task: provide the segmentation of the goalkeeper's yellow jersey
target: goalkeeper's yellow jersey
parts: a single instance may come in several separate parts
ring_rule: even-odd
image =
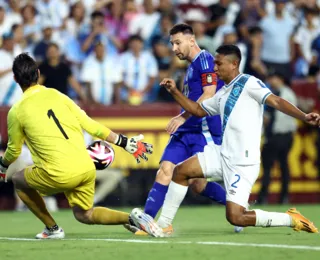
[[[94,169],[94,165],[86,149],[82,128],[92,135],[105,140],[110,133],[110,130],[87,116],[85,112],[70,99],[66,96],[56,90],[39,85],[34,85],[25,91],[20,101],[11,108],[8,114],[8,135],[9,139],[7,149],[4,155],[4,159],[11,163],[18,157],[21,151],[22,144],[25,142],[30,150],[35,166],[43,169],[58,182],[63,182],[71,177],[83,174]]]

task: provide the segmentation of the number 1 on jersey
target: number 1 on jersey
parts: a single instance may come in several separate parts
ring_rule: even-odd
[[[52,117],[55,123],[65,138],[65,139],[69,139],[69,138],[64,130],[61,125],[59,121],[55,115],[52,109],[49,109],[47,114],[50,120],[51,116]]]

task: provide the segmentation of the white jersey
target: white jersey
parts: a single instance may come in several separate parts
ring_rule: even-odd
[[[127,86],[128,86],[134,90],[142,91],[147,87],[148,83],[150,77],[158,77],[158,66],[155,58],[151,52],[147,51],[141,51],[139,58],[135,57],[131,51],[127,51],[120,56],[119,63],[122,73],[123,79]]]
[[[13,61],[14,63],[14,54],[1,49],[0,52],[0,61],[1,59],[0,67],[0,71],[8,70],[9,69],[10,71],[0,77],[0,84],[1,88],[0,93],[0,105],[3,106],[11,106],[17,102],[22,96],[22,91],[19,85],[15,82],[13,74],[12,70],[11,72]]]
[[[221,154],[233,165],[251,165],[260,163],[260,144],[262,128],[264,105],[265,100],[272,92],[258,79],[253,76],[245,74],[240,74],[231,82],[222,88],[211,98],[206,100],[201,103],[202,108],[210,115],[220,114],[221,118],[223,135],[221,150]]]
[[[115,87],[114,84],[122,82],[122,79],[120,69],[114,59],[106,56],[102,62],[98,61],[95,55],[91,55],[84,61],[83,66],[81,73],[81,81],[87,82],[91,84],[91,89],[94,100],[102,104],[107,105],[111,105]]]

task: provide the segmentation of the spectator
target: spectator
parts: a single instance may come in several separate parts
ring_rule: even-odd
[[[16,14],[14,13],[8,13],[5,8],[6,8],[6,5],[4,3],[0,2],[0,35],[2,35],[6,33],[10,33],[11,29],[14,24],[18,24],[22,22],[22,20],[21,16],[16,16]]]
[[[113,36],[108,33],[108,28],[105,27],[104,20],[104,14],[99,11],[94,11],[91,15],[91,24],[90,28],[87,28],[86,32],[80,33],[79,38],[82,50],[87,56],[93,51],[95,43],[102,42],[106,48],[109,54],[109,56],[113,56],[117,54],[122,45],[120,40]]]
[[[173,73],[172,68],[172,60],[173,58],[171,54],[171,50],[168,48],[167,41],[163,41],[165,40],[159,38],[157,41],[154,41],[153,48],[154,55],[156,59],[159,70],[159,78],[161,79],[169,77]]]
[[[68,14],[68,4],[66,1],[56,0],[40,0],[36,1],[36,9],[38,12],[40,17],[40,21],[50,20],[52,21],[52,25],[54,29],[57,29],[63,25],[63,20],[67,18]]]
[[[155,30],[157,27],[160,21],[160,13],[156,11],[154,6],[152,0],[144,0],[143,2],[144,12],[141,13],[136,15],[134,19],[133,18],[129,26],[129,33],[132,35],[139,34],[148,46],[150,46],[151,42],[152,35]]]
[[[312,51],[311,49],[313,40],[320,34],[320,30],[315,20],[315,19],[319,14],[318,10],[309,8],[305,8],[304,11],[305,18],[303,22],[299,27],[295,35],[294,40],[297,45],[298,56],[298,60],[297,64],[296,73],[297,76],[306,76],[308,73],[309,67],[312,62]]]
[[[205,13],[200,9],[189,9],[184,17],[184,20],[192,26],[198,45],[205,49],[211,53],[213,54],[215,51],[215,49],[212,42],[212,37],[209,36],[204,33],[206,33],[206,29],[205,24],[208,20]]]
[[[126,44],[129,37],[128,26],[129,25],[127,20],[125,19],[124,12],[125,11],[123,6],[124,2],[124,0],[119,0],[121,1],[114,1],[113,3],[109,4],[108,12],[105,18],[105,23],[108,28],[109,34],[115,37],[119,40],[119,44],[118,49],[122,51],[124,44]]]
[[[223,44],[230,45],[234,45],[238,46],[241,52],[241,62],[239,68],[240,72],[242,73],[244,70],[245,66],[247,62],[247,46],[243,43],[239,41],[237,33],[235,29],[236,28],[230,27],[228,29],[226,28],[224,32],[223,39]]]
[[[128,25],[135,17],[138,13],[137,7],[134,0],[126,0],[124,6],[124,19]],[[129,31],[129,28],[128,29]]]
[[[169,15],[169,16],[173,17],[173,20],[175,24],[177,20],[176,10],[173,1],[169,0],[161,0],[159,3],[157,10],[161,15],[161,16],[165,15]]]
[[[88,29],[90,20],[88,16],[86,15],[86,11],[84,6],[84,2],[76,0],[70,7],[70,13],[69,17],[65,22],[65,29],[64,33],[65,43],[63,47],[64,54],[66,61],[70,64],[72,72],[76,79],[80,81],[80,72],[82,64],[85,58],[85,53],[82,51],[80,43],[78,40],[79,36],[85,34],[87,29]]]
[[[17,0],[8,0],[8,6],[7,13],[12,17],[15,22],[16,23],[21,24],[22,22],[22,18],[20,9],[21,1]]]
[[[14,24],[12,27],[12,31],[14,43],[14,52],[13,50],[14,56],[16,56],[23,52],[27,52],[32,51],[28,47],[27,43],[24,37],[23,30],[23,26],[20,24]]]
[[[58,42],[58,40],[55,41],[56,38],[57,40],[57,35],[54,35],[53,24],[51,20],[46,20],[42,22],[42,31],[43,37],[42,35],[42,40],[37,43],[34,48],[33,53],[34,56],[37,62],[39,63],[43,62],[46,58],[47,50],[48,46],[53,42]]]
[[[168,47],[168,42],[160,38],[159,39],[153,42],[153,49],[154,55],[156,59],[159,70],[159,79],[170,77],[174,74],[176,69],[173,63],[173,58],[171,54],[171,50]],[[160,88],[158,94],[158,100],[166,102],[175,100],[172,97],[164,88]]]
[[[84,7],[84,5],[82,1],[76,1],[70,8],[70,14],[68,19],[66,20],[65,25],[67,31],[70,35],[71,36],[75,38],[77,37],[79,33],[83,31],[85,26],[88,26],[89,22],[88,18],[86,15],[86,11]]]
[[[12,66],[14,59],[14,42],[12,33],[8,33],[3,35],[2,40],[3,41],[2,46],[0,50],[0,61],[1,59],[0,66],[0,105],[5,106],[12,106],[15,102],[19,100],[22,94],[21,88],[17,84],[14,79],[12,70]]]
[[[210,11],[211,15],[210,21],[207,26],[207,34],[211,36],[214,36],[218,27],[225,24],[229,26],[233,26],[240,10],[240,8],[239,4],[232,0],[219,0],[218,3],[211,5],[208,7]]]
[[[295,119],[284,114],[270,107],[267,107],[265,113],[264,119],[265,131],[265,143],[262,150],[262,163],[264,171],[264,174],[262,178],[262,187],[259,194],[258,201],[260,203],[267,203],[268,189],[270,183],[271,171],[275,161],[278,161],[280,165],[282,190],[280,196],[280,203],[288,203],[288,191],[290,176],[288,165],[288,157],[293,141],[293,135],[296,131],[297,123]],[[275,73],[269,76],[268,81],[274,94],[275,94],[287,100],[297,106],[297,100],[293,91],[285,85],[285,80],[284,76],[278,73]]]
[[[294,48],[292,46],[293,41],[292,40],[295,25],[294,20],[290,17],[283,14],[285,6],[287,0],[274,0],[275,4],[275,15],[271,14],[264,17],[261,21],[260,25],[263,32],[263,41],[261,58],[267,67],[270,72],[279,72],[284,76],[287,82],[291,77],[291,70],[290,63],[293,57]]]
[[[157,94],[157,89],[153,89],[155,83],[158,76],[158,68],[156,60],[154,56],[148,51],[143,51],[144,44],[143,43],[143,39],[137,35],[132,35],[129,40],[129,50],[122,54],[120,58],[121,71],[123,76],[124,82],[123,88],[121,92],[121,100],[133,104],[139,104],[144,101],[153,101]]]
[[[267,69],[263,62],[261,60],[261,49],[263,42],[263,38],[262,31],[260,27],[253,27],[248,30],[248,31],[247,54],[247,61],[245,65],[244,72],[251,75],[255,76],[260,79],[264,81],[267,75]]]
[[[257,25],[262,18],[266,15],[265,6],[265,0],[259,1],[261,0],[240,0],[241,11],[239,13],[236,19],[235,23],[235,27],[237,27],[239,32],[240,38],[243,40],[247,40],[249,36],[248,33],[248,28],[250,28]]]
[[[151,39],[151,41],[152,47],[155,42],[163,41],[162,42],[167,42],[168,48],[172,49],[171,48],[170,39],[170,34],[169,32],[170,30],[173,26],[173,17],[170,15],[166,14],[161,16],[160,25],[159,31],[158,29],[156,33],[155,31],[154,34]]]
[[[66,95],[69,95],[68,87],[69,83],[71,86],[81,99],[84,103],[87,99],[83,92],[81,85],[75,79],[72,74],[69,66],[61,60],[60,52],[58,44],[53,43],[49,43],[47,50],[47,60],[40,64],[39,68],[41,75],[39,80],[39,84],[42,84],[49,88],[54,88]]]
[[[29,45],[31,45],[39,41],[40,41],[42,35],[41,32],[42,27],[41,26],[40,17],[36,15],[36,11],[35,7],[31,4],[28,4],[23,7],[21,11],[23,20],[24,34],[25,37]]]
[[[117,62],[113,59],[108,57],[108,56],[105,52],[105,46],[101,43],[97,43],[95,46],[94,53],[87,58],[84,62],[81,74],[81,80],[86,84],[88,91],[88,99],[93,102],[97,104],[110,105],[114,103],[114,100],[117,104],[120,100],[119,93],[120,84],[122,80],[121,74],[119,69],[117,69]]]

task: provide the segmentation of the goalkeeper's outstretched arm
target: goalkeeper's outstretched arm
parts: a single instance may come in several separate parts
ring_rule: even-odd
[[[91,118],[76,104],[70,99],[63,94],[65,103],[76,117],[80,123],[81,127],[91,135],[100,139],[105,140],[111,143],[124,148],[128,152],[134,155],[134,156],[139,164],[141,158],[147,160],[146,152],[147,153],[151,154],[153,149],[152,145],[147,143],[141,142],[143,135],[136,136],[128,138],[124,135],[115,133],[105,126],[96,121]]]

